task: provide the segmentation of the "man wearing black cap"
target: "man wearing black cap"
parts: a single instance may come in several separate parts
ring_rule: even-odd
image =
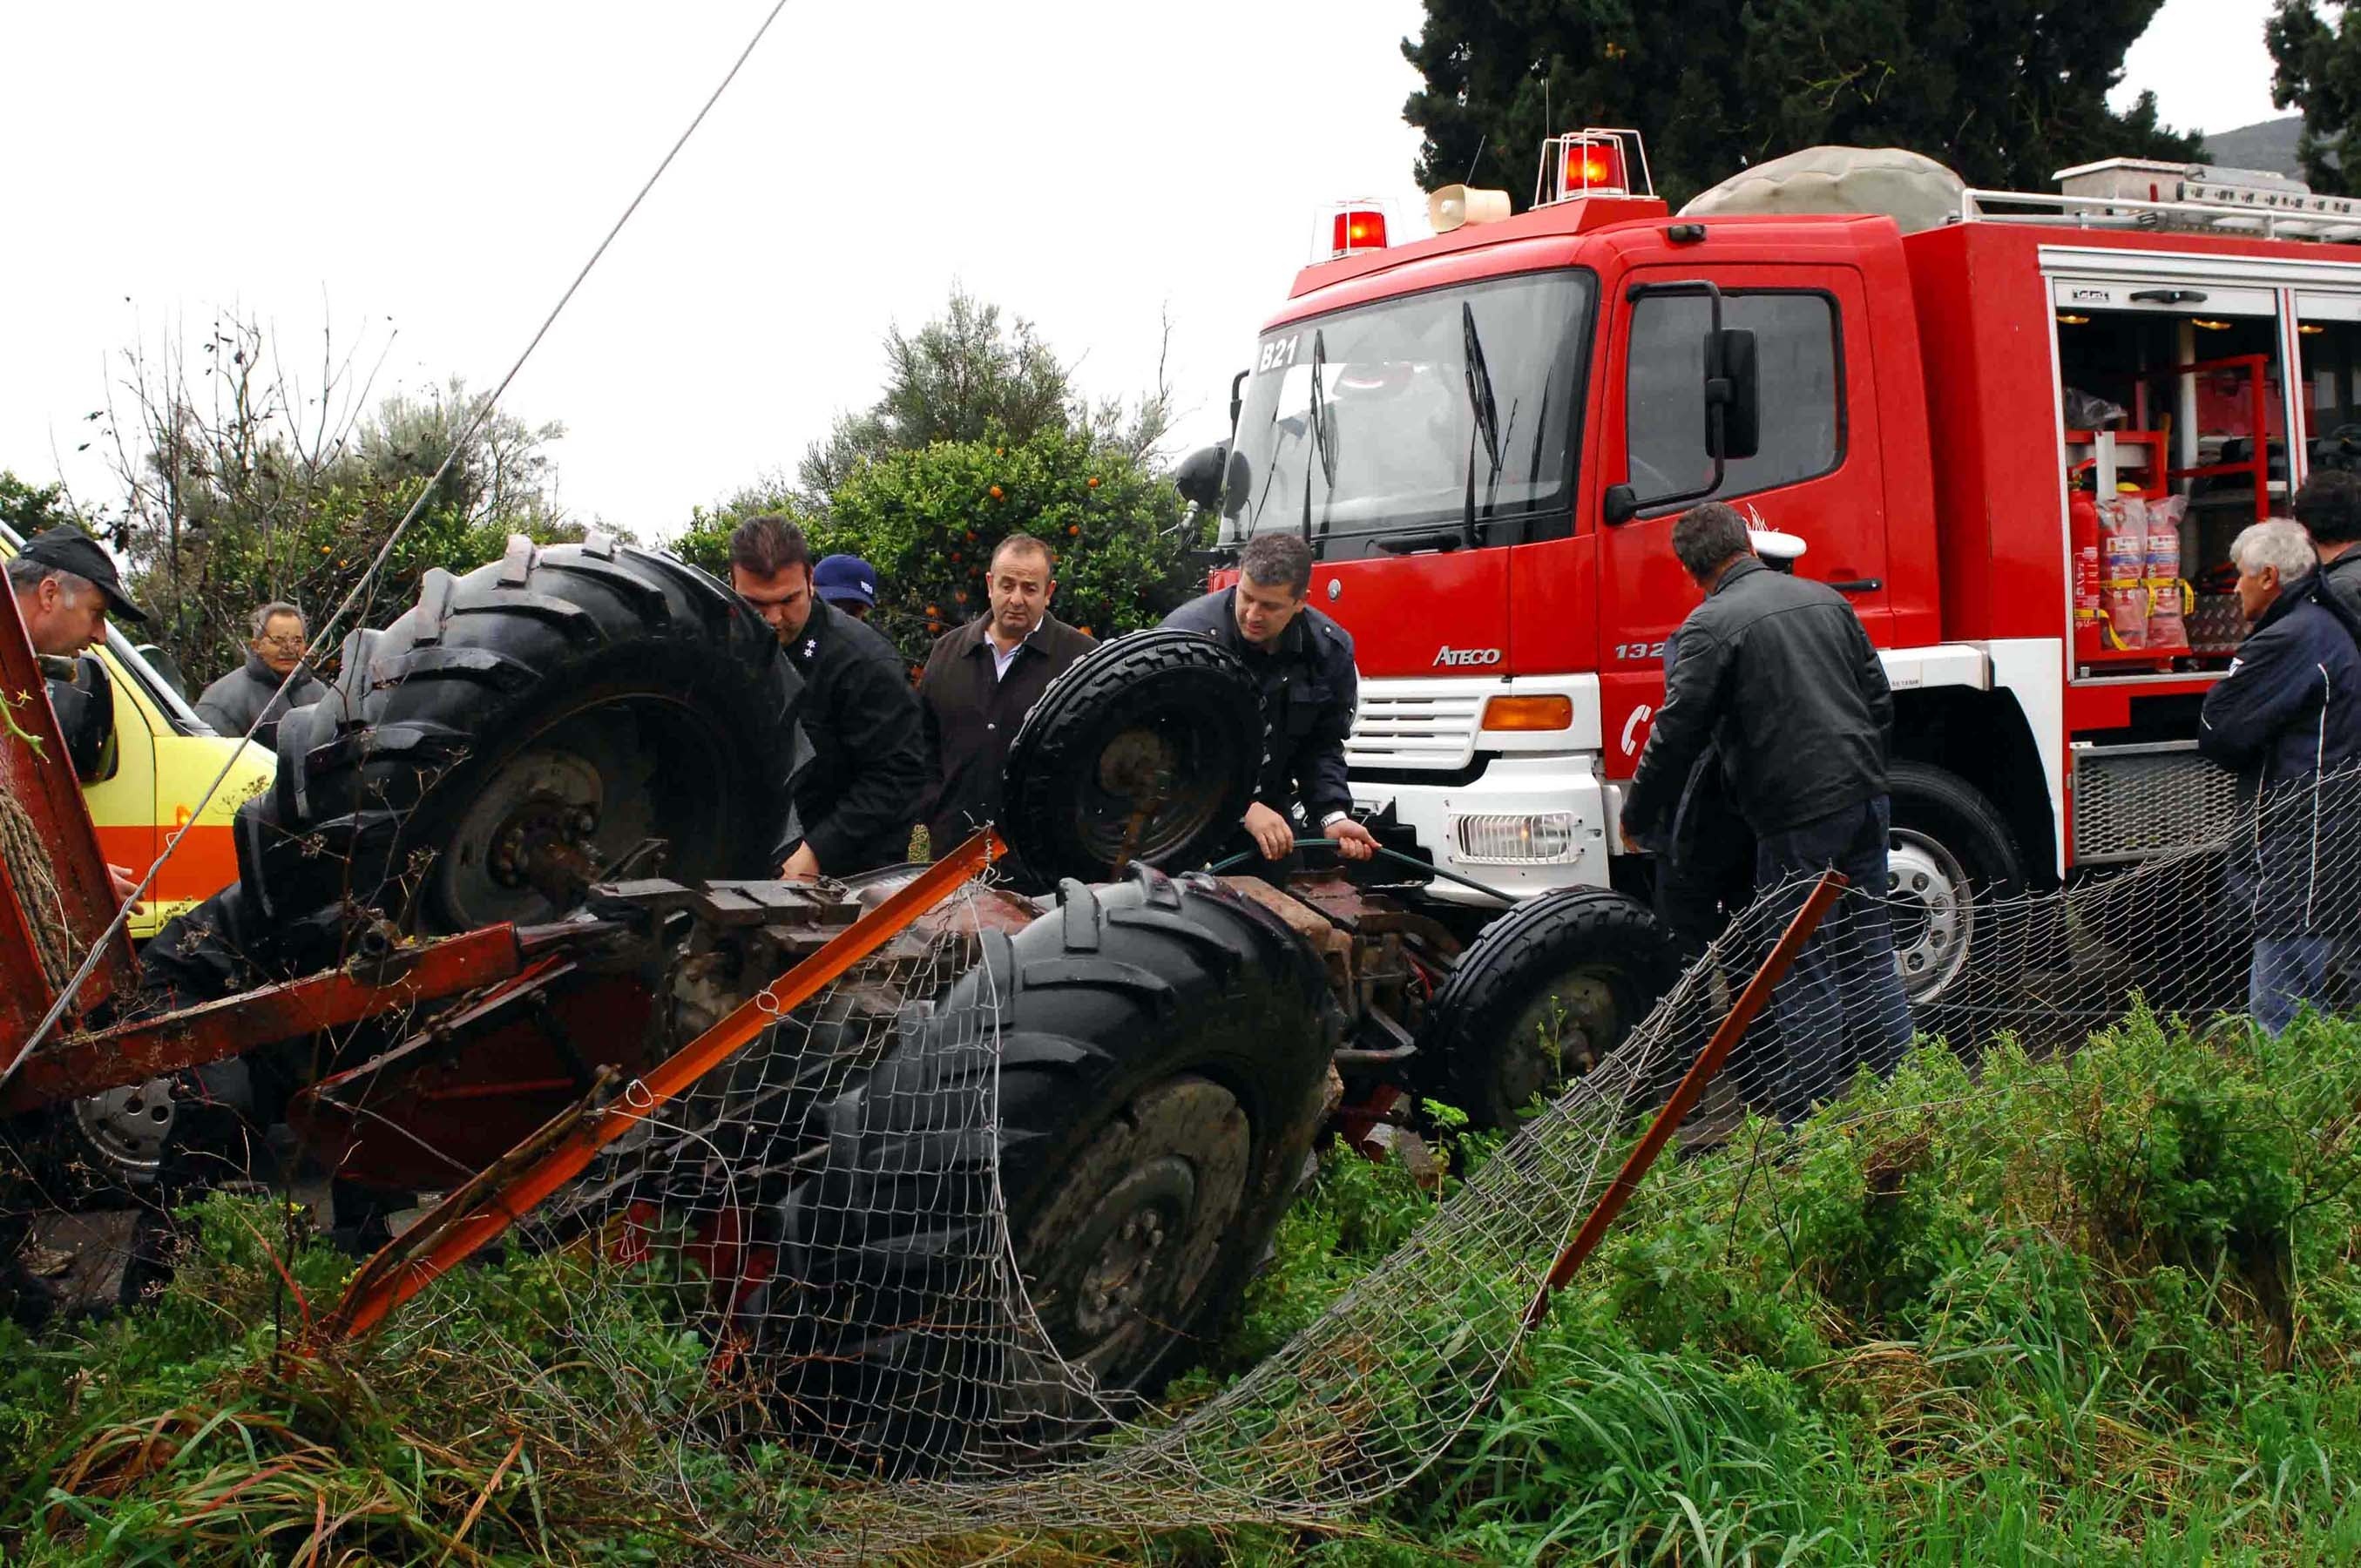
[[[104,640],[109,611],[137,625],[147,618],[123,590],[113,561],[95,543],[71,526],[59,526],[32,537],[7,565],[6,571],[18,614],[37,655],[70,661]],[[47,685],[79,777],[87,782],[95,775],[113,731],[112,694],[101,683],[89,685],[53,673]]]
[[[60,526],[33,536],[6,565],[6,574],[18,615],[37,656],[71,661],[104,640],[109,611],[138,625],[148,618],[123,590],[113,561],[93,541],[70,526]],[[99,664],[82,663],[81,679],[51,674],[46,685],[78,778],[88,783],[99,774],[114,732],[113,693]],[[107,867],[118,896],[127,896],[136,884],[125,867]]]

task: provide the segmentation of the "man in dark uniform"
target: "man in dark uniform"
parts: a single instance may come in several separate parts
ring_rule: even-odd
[[[1242,818],[1243,836],[1268,862],[1285,861],[1297,836],[1296,808],[1300,803],[1304,824],[1331,840],[1346,860],[1369,860],[1378,846],[1375,837],[1352,817],[1345,750],[1358,695],[1351,634],[1306,602],[1312,565],[1310,547],[1294,534],[1268,533],[1253,538],[1242,553],[1238,585],[1198,598],[1166,617],[1164,627],[1202,632],[1241,658],[1259,684],[1266,712],[1265,752],[1257,794]]]
[[[941,636],[935,644],[917,686],[933,778],[924,813],[934,854],[941,856],[965,839],[976,827],[1000,820],[1003,804],[1002,777],[1011,741],[1024,719],[1054,678],[1096,644],[1090,635],[1056,619],[1048,609],[1056,589],[1054,554],[1046,543],[1028,534],[1014,533],[994,549],[987,574],[988,610],[973,620]],[[1011,866],[1008,873],[1020,886],[1028,880],[1022,868]]]
[[[800,722],[813,756],[796,776],[793,794],[800,827],[779,846],[783,878],[840,877],[903,861],[928,776],[918,706],[900,654],[879,632],[828,605],[814,594],[808,549],[801,529],[783,517],[766,514],[745,521],[730,536],[730,584],[770,624],[805,683]]]

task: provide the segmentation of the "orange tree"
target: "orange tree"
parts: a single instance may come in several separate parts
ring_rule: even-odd
[[[986,605],[985,572],[994,548],[1011,532],[1028,532],[1049,542],[1058,553],[1056,615],[1103,638],[1148,626],[1202,588],[1202,568],[1191,554],[1208,542],[1211,520],[1195,520],[1169,480],[1129,455],[1078,432],[1043,431],[1018,442],[994,436],[893,452],[863,459],[838,481],[824,518],[812,515],[785,496],[749,495],[713,511],[699,510],[675,546],[684,556],[726,577],[728,532],[742,517],[765,509],[791,516],[806,529],[816,556],[846,552],[868,560],[880,573],[880,602],[872,620],[917,665],[936,637],[983,612]]]

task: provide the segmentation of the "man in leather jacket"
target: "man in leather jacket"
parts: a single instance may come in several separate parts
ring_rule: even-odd
[[[1774,1036],[1752,1043],[1757,1091],[1767,1093],[1784,1121],[1800,1120],[1815,1100],[1839,1093],[1856,1065],[1889,1071],[1910,1041],[1909,1012],[1894,961],[1886,893],[1890,814],[1885,765],[1893,702],[1878,655],[1846,600],[1826,586],[1773,571],[1752,550],[1744,519],[1728,505],[1709,502],[1686,512],[1673,527],[1673,548],[1707,598],[1683,623],[1664,698],[1620,810],[1626,846],[1655,834],[1708,743],[1717,751],[1728,795],[1756,837],[1756,888],[1787,890],[1763,911],[1767,941],[1802,899],[1806,878],[1833,867],[1852,884],[1773,993]]]

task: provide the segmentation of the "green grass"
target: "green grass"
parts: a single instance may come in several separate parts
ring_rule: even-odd
[[[1500,1397],[1432,1469],[1340,1534],[1257,1528],[1041,1545],[1018,1560],[1384,1565],[1433,1563],[2340,1563],[2361,1561],[2361,1027],[2306,1023],[2275,1042],[2232,1025],[2200,1034],[2140,1017],[2059,1061],[1998,1051],[1971,1070],[1933,1049],[1790,1135],[1759,1125],[1658,1174],[1530,1343]],[[437,1292],[406,1354],[302,1362],[278,1353],[273,1300],[329,1300],[346,1266],[326,1252],[301,1249],[280,1279],[272,1210],[213,1200],[197,1255],[155,1306],[78,1337],[0,1335],[0,1557],[10,1563],[301,1562],[317,1534],[324,1561],[633,1563],[698,1560],[719,1541],[783,1551],[824,1499],[814,1476],[776,1450],[732,1451],[684,1417],[707,1398],[703,1346],[667,1320],[659,1292],[602,1290],[561,1258],[507,1260]],[[1201,1397],[1279,1345],[1414,1229],[1434,1203],[1399,1170],[1332,1153],[1213,1365],[1174,1387],[1177,1401]],[[546,1328],[561,1298],[588,1327],[596,1360]]]
[[[308,1318],[334,1304],[352,1266],[267,1202],[215,1196],[189,1212],[192,1243],[174,1280],[150,1306],[111,1321],[31,1337],[0,1321],[0,1563],[36,1565],[220,1563],[663,1563],[705,1556],[717,1519],[754,1518],[792,1525],[818,1500],[799,1463],[774,1449],[730,1453],[689,1416],[712,1409],[706,1345],[669,1321],[661,1292],[606,1288],[566,1256],[512,1257],[453,1276],[411,1312],[401,1333],[312,1357],[293,1350]]]
[[[2228,1025],[2202,1036],[2141,1017],[2063,1061],[1997,1052],[1972,1076],[1947,1052],[1923,1051],[1891,1085],[1867,1086],[1791,1136],[1760,1126],[1652,1181],[1528,1348],[1520,1376],[1444,1462],[1365,1520],[1368,1536],[1325,1541],[1257,1530],[1170,1542],[1173,1561],[1376,1565],[1430,1561],[1926,1563],[2339,1563],[2361,1561],[2361,1027],[2312,1024],[2275,1042]],[[1399,1175],[1333,1163],[1322,1195],[1290,1221],[1279,1267],[1257,1293],[1246,1331],[1281,1300],[1301,1315],[1320,1279],[1347,1271],[1334,1249],[1342,1215],[1410,1198]]]

